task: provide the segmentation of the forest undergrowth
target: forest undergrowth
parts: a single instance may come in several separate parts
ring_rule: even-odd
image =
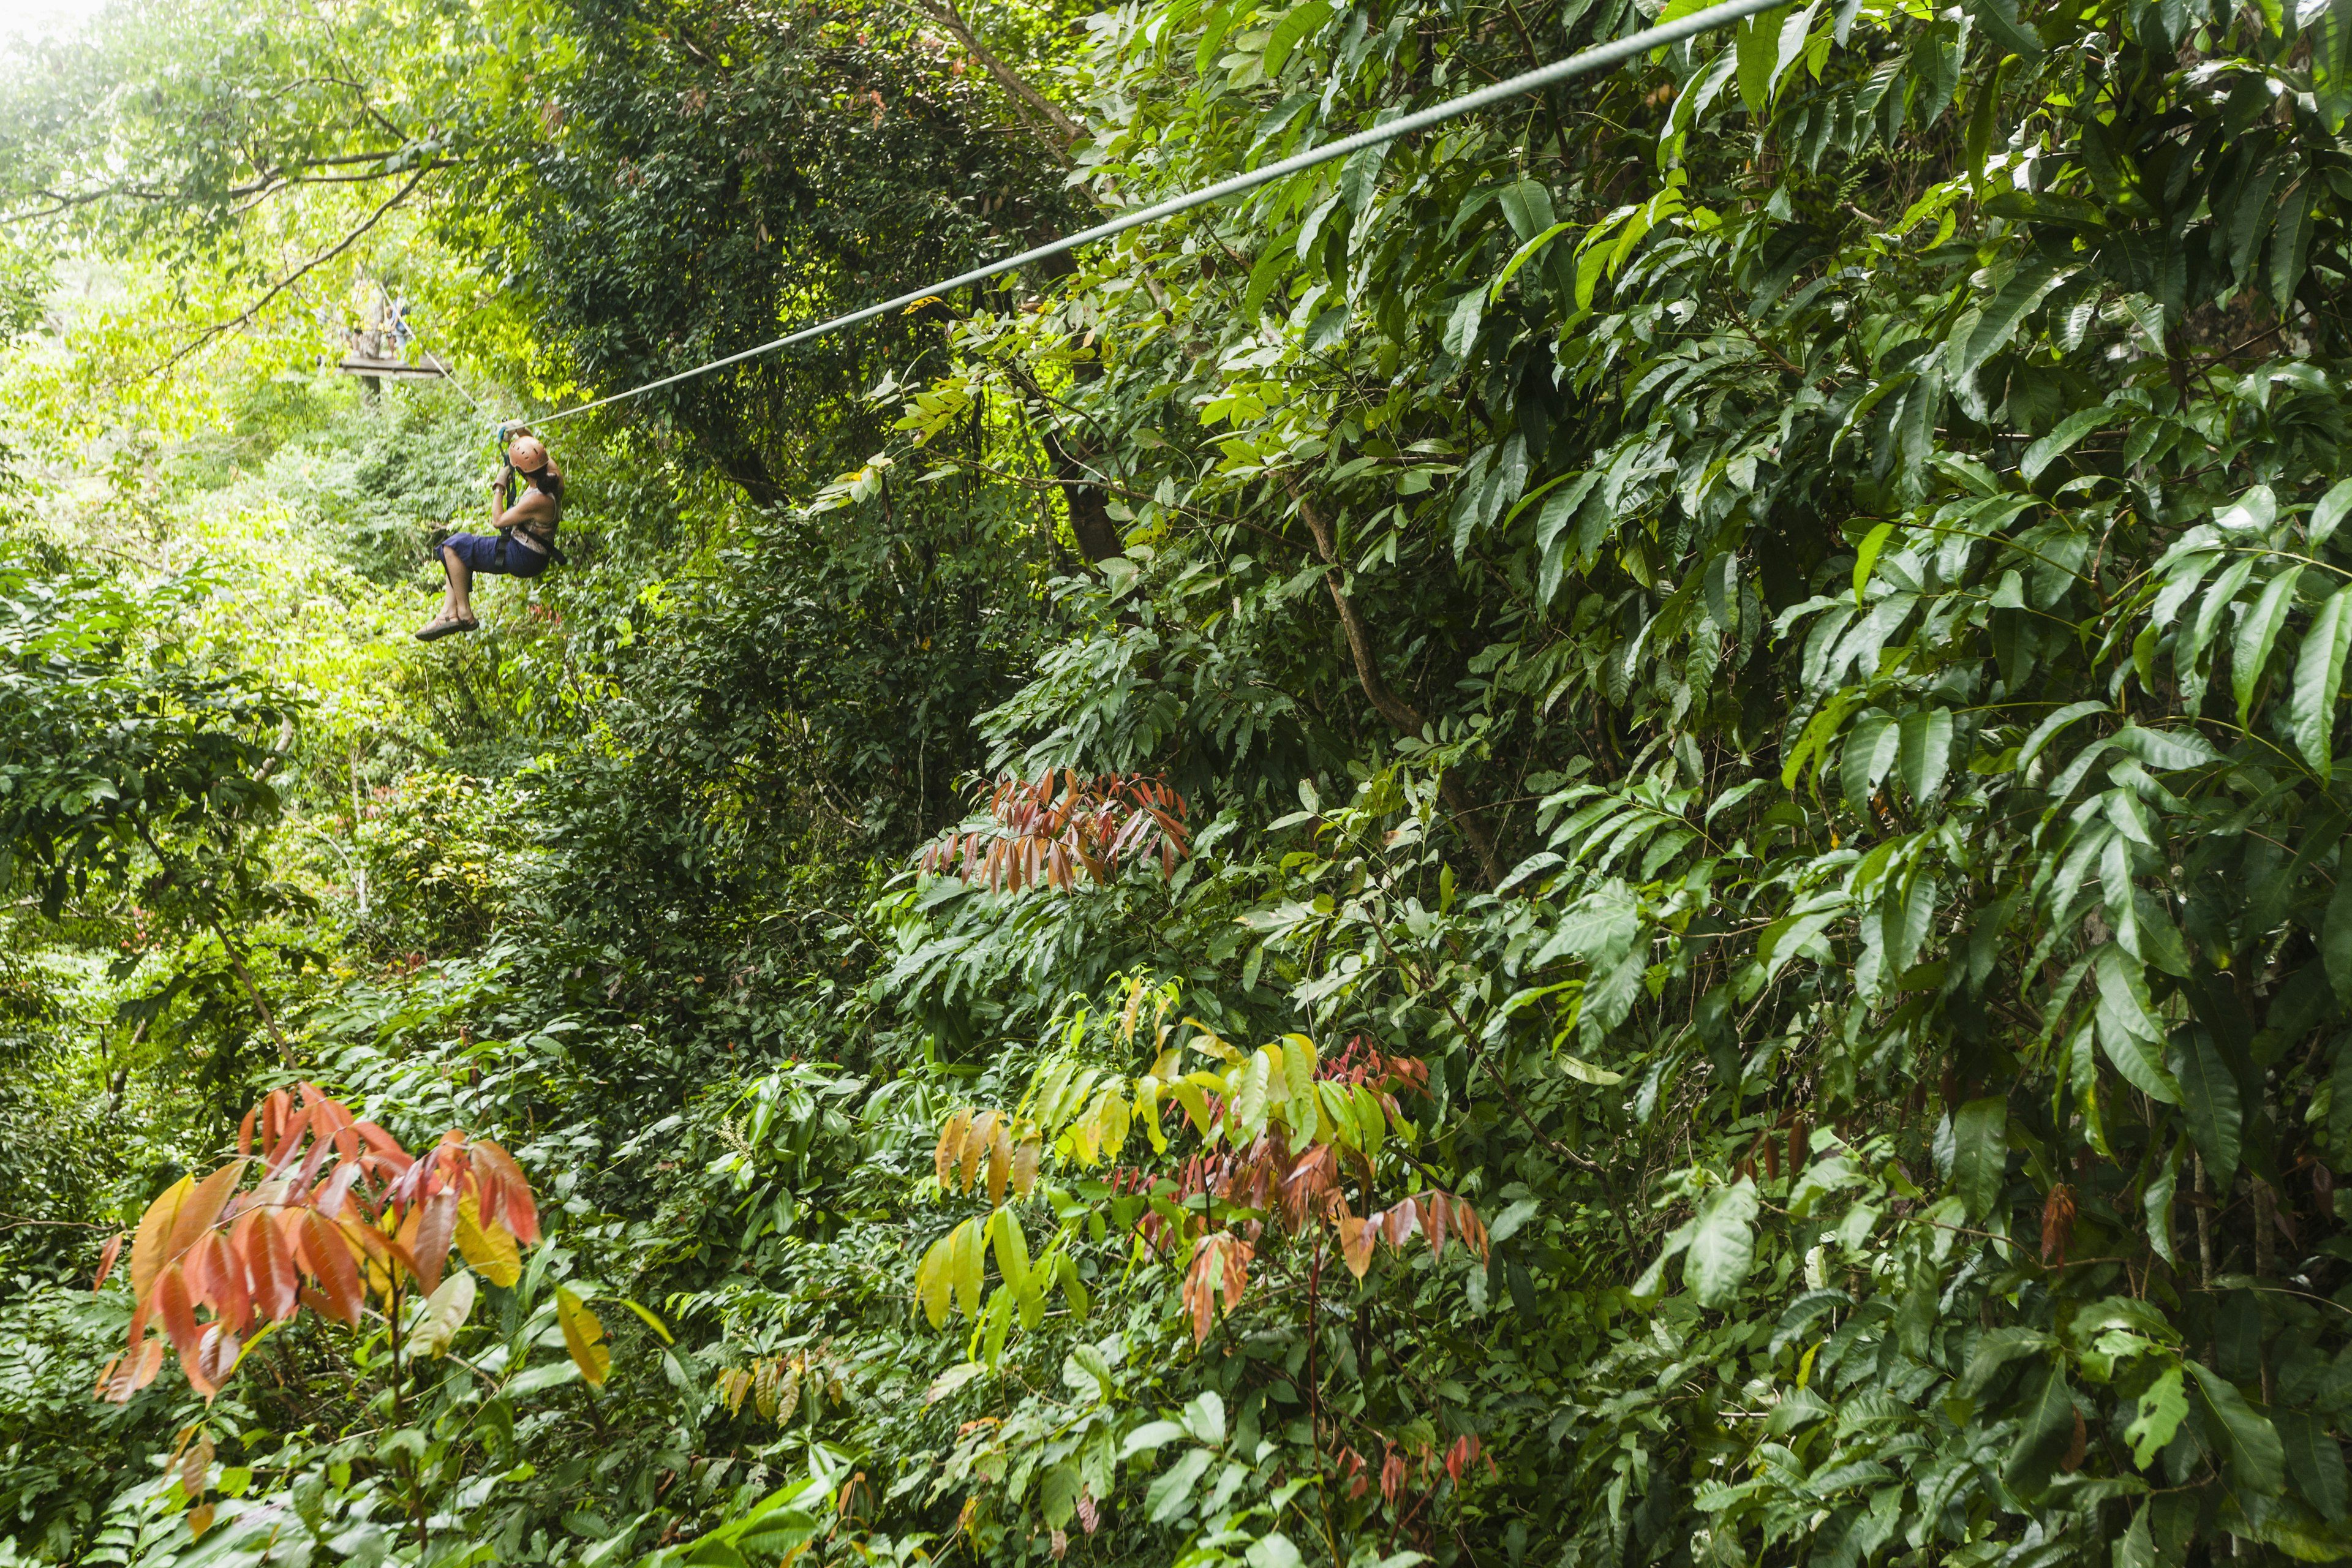
[[[0,79],[0,1566],[776,1568],[788,1563],[2174,1568],[2352,1558],[2352,795],[2333,777],[2352,633],[2352,0],[2227,7],[2189,0],[1813,0],[843,333],[541,428],[568,474],[561,568],[482,586],[480,631],[425,646],[439,533],[485,523],[499,433],[1696,9],[1685,0],[1139,0],[1115,9],[940,0],[176,0],[11,50]],[[335,363],[395,300],[447,379],[366,386]]]

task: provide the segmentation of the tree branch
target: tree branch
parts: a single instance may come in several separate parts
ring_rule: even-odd
[[[156,374],[166,372],[223,333],[248,325],[260,310],[302,278],[345,251],[373,228],[395,206],[407,197],[436,166],[420,167],[406,184],[373,210],[367,218],[334,246],[282,279],[236,318],[213,324],[154,369]]]
[[[949,31],[1005,91],[1045,119],[1064,139],[1060,145],[1048,144],[1058,159],[1067,164],[1069,146],[1083,138],[1086,132],[1068,115],[1039,92],[1010,65],[981,43],[962,19],[952,0],[914,0],[919,10]]]
[[[1399,731],[1418,736],[1427,725],[1420,712],[1388,685],[1379,668],[1377,654],[1369,627],[1343,587],[1332,526],[1286,477],[1283,483],[1313,537],[1318,552],[1328,566],[1324,580],[1339,616],[1361,688],[1373,707]],[[1469,843],[1490,888],[1500,884],[1504,873],[1490,836],[1475,816],[1475,810],[1451,773],[1440,773],[1440,794]]]

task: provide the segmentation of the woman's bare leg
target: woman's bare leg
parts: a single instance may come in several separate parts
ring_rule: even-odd
[[[445,546],[441,552],[448,583],[442,612],[443,617],[463,621],[476,619],[470,606],[470,569],[453,549]]]

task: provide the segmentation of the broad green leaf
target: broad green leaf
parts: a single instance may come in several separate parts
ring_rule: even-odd
[[[948,1272],[960,1306],[967,1317],[978,1317],[984,1281],[986,1238],[981,1219],[966,1219],[951,1233]]]
[[[2352,478],[2338,481],[2328,489],[2315,508],[2306,525],[2306,548],[2315,555],[2318,554],[2348,513],[2352,513]]]
[[[1038,1511],[1049,1529],[1058,1530],[1069,1523],[1075,1512],[1081,1488],[1080,1473],[1076,1465],[1065,1461],[1047,1469],[1040,1483]]]
[[[1521,245],[1498,273],[1486,292],[1486,303],[1490,305],[1499,300],[1504,289],[1525,264],[1561,234],[1575,226],[1572,222],[1563,221],[1552,225]]]
[[[1901,721],[1900,746],[1903,782],[1916,806],[1924,807],[1939,790],[1948,764],[1953,733],[1952,712],[1939,708],[1906,714]]]
[[[1223,1444],[1226,1434],[1225,1412],[1222,1397],[1213,1390],[1204,1390],[1181,1410],[1181,1418],[1186,1429],[1197,1442],[1212,1446]]]
[[[2105,406],[2082,409],[2068,416],[2048,434],[2032,443],[2021,457],[2019,477],[2030,485],[2053,463],[2090,432],[2124,416],[2124,410]]]
[[[2192,1377],[2227,1457],[2231,1482],[2242,1490],[2270,1496],[2280,1492],[2284,1485],[2284,1454],[2279,1435],[2267,1417],[2253,1408],[2233,1384],[2200,1363],[2190,1359],[2182,1363]]]
[[[2352,584],[2332,594],[2316,615],[2299,649],[2291,705],[2292,728],[2299,751],[2324,780],[2332,777],[2332,740],[2347,650],[2352,650]]]
[[[2347,1508],[2347,1476],[2341,1441],[2328,1430],[2328,1420],[2308,1410],[2273,1407],[2269,1414],[2282,1443],[2287,1471],[2294,1484],[2294,1492],[2329,1521],[2339,1522],[2346,1519]]]
[[[2097,1028],[2101,1047],[2125,1079],[2151,1098],[2170,1106],[2180,1103],[2180,1089],[2164,1065],[2161,1054],[2166,1027],[2152,1011],[2140,964],[2116,945],[2109,942],[2099,950],[2094,961],[2099,993]]]
[[[2181,1370],[2177,1366],[2165,1370],[2137,1399],[2136,1415],[2125,1435],[2131,1446],[2135,1464],[2144,1469],[2153,1463],[2160,1451],[2169,1444],[2189,1411]]]
[[[1154,1523],[1167,1523],[1190,1502],[1194,1486],[1209,1466],[1213,1457],[1210,1449],[1195,1447],[1185,1452],[1170,1469],[1153,1479],[1147,1489],[1144,1503],[1147,1520]]]
[[[1857,606],[1865,603],[1865,591],[1874,567],[1885,546],[1895,531],[1895,525],[1891,522],[1879,522],[1867,531],[1858,547],[1853,574],[1853,592]]]
[[[1139,1453],[1154,1451],[1171,1442],[1185,1437],[1185,1429],[1178,1421],[1156,1420],[1139,1426],[1127,1436],[1118,1452],[1118,1459],[1125,1460]]]
[[[1971,1220],[1982,1220],[1993,1213],[2006,1184],[2006,1167],[2008,1157],[2006,1100],[1996,1096],[1969,1100],[1960,1107],[1953,1118],[1953,1189],[1961,1198]]]
[[[1271,32],[1265,50],[1265,74],[1270,79],[1278,75],[1296,47],[1323,26],[1333,14],[1329,0],[1303,0],[1286,13]]]
[[[2050,291],[2074,274],[2077,268],[2036,256],[2028,258],[1983,310],[1961,348],[1953,368],[1956,378],[1971,376],[1991,355],[2006,346],[2021,322]]]
[[[1739,24],[1736,37],[1738,79],[1740,94],[1751,116],[1760,120],[1769,102],[1771,86],[1779,61],[1780,29],[1788,13],[1787,5],[1757,15]]]
[[[2042,1492],[2071,1444],[2079,1417],[2064,1372],[2058,1364],[2044,1364],[2028,1383],[2022,1406],[2018,1410],[2019,1430],[2001,1474],[2005,1483],[2022,1497],[2032,1497]]]
[[[2246,724],[2255,690],[2266,668],[2279,632],[2284,626],[2304,568],[2294,565],[2273,578],[2241,623],[2231,648],[2231,676],[2239,724]]]
[[[2208,1030],[2193,1026],[2174,1030],[2167,1058],[2181,1091],[2180,1104],[2190,1136],[2203,1158],[2210,1179],[2224,1191],[2235,1173],[2241,1153],[2242,1107],[2239,1087]]]
[[[1710,1188],[1701,1200],[1684,1262],[1685,1279],[1701,1307],[1720,1308],[1736,1299],[1754,1263],[1754,1239],[1751,1227],[1759,1207],[1753,1180],[1744,1177],[1735,1185]]]

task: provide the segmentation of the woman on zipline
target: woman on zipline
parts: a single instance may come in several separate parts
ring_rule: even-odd
[[[564,483],[562,471],[541,441],[527,432],[518,432],[506,450],[506,471],[493,482],[492,524],[496,534],[457,533],[448,538],[439,550],[447,581],[444,602],[436,617],[414,635],[426,642],[478,626],[468,598],[471,580],[476,573],[534,578],[546,570],[561,516]],[[529,482],[520,500],[512,498],[512,482],[518,474]]]

